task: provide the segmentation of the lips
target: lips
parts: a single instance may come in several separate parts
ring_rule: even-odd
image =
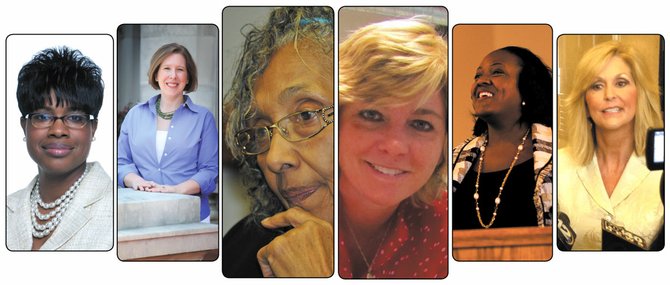
[[[50,143],[42,146],[42,147],[46,152],[47,153],[54,157],[63,157],[69,154],[74,148],[75,147],[66,144],[60,143]]]
[[[489,90],[485,90],[481,88],[478,88],[474,93],[474,98],[477,99],[491,98],[495,96],[495,92]]]
[[[179,84],[178,82],[167,82],[164,84],[168,87],[172,88],[176,88],[180,85]]]
[[[318,184],[317,186],[292,187],[287,188],[280,191],[281,196],[291,205],[295,205],[298,204],[306,199],[316,192],[319,188]]]
[[[389,176],[398,176],[408,172],[400,169],[399,169],[381,166],[370,162],[366,163],[373,169],[379,173]]]
[[[619,107],[610,107],[605,109],[601,112],[606,113],[618,113],[623,112],[623,108]]]

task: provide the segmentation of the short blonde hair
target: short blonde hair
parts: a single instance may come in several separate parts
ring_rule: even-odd
[[[645,63],[640,53],[631,45],[618,41],[609,41],[597,45],[587,51],[577,65],[573,79],[573,88],[564,100],[565,113],[570,115],[566,117],[566,126],[572,130],[566,133],[566,145],[577,162],[584,165],[591,161],[596,148],[594,135],[595,129],[590,123],[587,117],[587,110],[585,98],[587,91],[602,68],[615,56],[620,58],[630,67],[637,91],[637,108],[634,120],[634,143],[635,153],[639,156],[644,156],[646,144],[646,133],[648,128],[659,128],[663,126],[660,108],[660,95],[658,83],[652,80],[650,69]]]
[[[198,85],[198,80],[196,64],[186,47],[176,43],[170,43],[162,46],[152,55],[148,72],[148,83],[156,90],[161,89],[156,80],[156,77],[160,66],[167,57],[173,54],[180,54],[184,56],[187,70],[187,83],[184,89],[186,93],[192,92],[196,90]]]
[[[436,92],[440,92],[445,102],[444,109],[447,115],[447,72],[448,68],[447,55],[447,47],[444,40],[431,25],[417,18],[401,20],[394,20],[371,24],[357,30],[339,46],[339,105],[341,109],[351,102],[374,102],[380,105],[400,105],[414,99],[416,94],[422,94],[421,102],[425,102]],[[444,153],[448,153],[445,144],[442,157],[430,179],[412,198],[415,204],[431,204],[446,188],[446,166]]]

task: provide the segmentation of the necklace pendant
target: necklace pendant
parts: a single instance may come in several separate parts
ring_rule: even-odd
[[[371,272],[367,272],[366,277],[368,279],[372,279],[376,277],[371,273]]]

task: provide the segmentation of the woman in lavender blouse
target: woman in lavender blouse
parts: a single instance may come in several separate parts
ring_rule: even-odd
[[[161,93],[138,105],[129,111],[122,124],[118,142],[118,187],[126,187],[141,191],[189,194],[200,196],[200,218],[202,222],[209,222],[210,214],[207,197],[215,190],[218,176],[218,136],[217,125],[211,112],[201,106],[194,104],[189,96],[184,94],[197,90],[197,70],[193,59],[185,46],[174,43],[164,45],[157,50],[152,57],[148,74],[150,85]]]

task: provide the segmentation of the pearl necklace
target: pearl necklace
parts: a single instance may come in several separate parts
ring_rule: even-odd
[[[347,221],[346,216],[344,220],[352,236],[355,244],[366,265],[367,269],[366,278],[370,279],[375,277],[372,273],[372,265],[376,259],[378,254],[379,250],[386,239],[390,226],[391,222],[389,221],[386,228],[381,240],[376,250],[371,262],[368,261],[363,251],[353,230]]]
[[[520,153],[523,149],[524,144],[531,129],[528,129],[523,137],[521,142],[517,149],[516,154],[502,182],[497,196],[494,201],[495,203],[495,207],[490,222],[485,225],[481,217],[479,205],[478,201],[479,197],[479,183],[482,166],[484,163],[484,157],[486,146],[488,142],[488,136],[483,145],[480,147],[481,155],[479,159],[475,188],[475,192],[473,196],[475,201],[475,206],[477,217],[481,226],[484,228],[488,228],[492,226],[495,220],[497,215],[497,211],[501,200],[500,198],[509,175],[518,159]]]
[[[49,235],[60,223],[65,212],[68,208],[75,195],[78,188],[83,178],[88,172],[89,169],[87,164],[84,172],[65,193],[53,202],[47,203],[42,200],[39,191],[40,187],[39,176],[30,195],[31,206],[32,235],[36,238],[40,239]],[[40,213],[39,207],[49,211],[45,214]],[[41,224],[37,221],[48,221],[48,222]]]

